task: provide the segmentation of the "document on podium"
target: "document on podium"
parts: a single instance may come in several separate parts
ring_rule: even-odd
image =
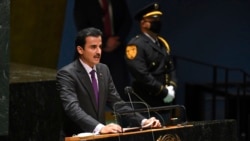
[[[123,128],[123,132],[126,132],[135,131],[147,129],[151,129],[153,124],[156,122],[153,121],[151,122],[146,125],[139,127],[131,127]]]
[[[76,135],[73,136],[77,137],[86,137],[96,135],[94,133],[86,132],[82,132],[84,133],[80,133]]]

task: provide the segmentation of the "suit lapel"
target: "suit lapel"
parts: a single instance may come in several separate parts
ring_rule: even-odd
[[[105,91],[104,87],[105,89],[104,82],[104,77],[101,69],[99,65],[98,64],[96,65],[97,71],[98,83],[99,89],[99,109],[102,109],[100,106],[105,105],[103,102],[104,102],[103,99],[104,99],[104,95],[102,94],[106,93],[103,91]],[[99,113],[101,113],[100,111]]]
[[[78,72],[77,74],[79,78],[81,83],[82,83],[83,87],[85,88],[87,93],[91,98],[90,100],[92,101],[93,107],[95,107],[94,110],[95,108],[96,112],[98,112],[98,108],[96,103],[95,96],[92,86],[92,82],[91,81],[88,73],[84,68],[78,59],[77,64],[77,72]]]

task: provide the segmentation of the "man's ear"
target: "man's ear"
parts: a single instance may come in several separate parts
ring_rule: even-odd
[[[77,46],[77,52],[80,54],[82,54],[83,50],[84,49],[80,46]]]

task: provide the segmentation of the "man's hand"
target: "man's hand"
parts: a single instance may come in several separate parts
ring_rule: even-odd
[[[168,103],[172,102],[175,97],[175,94],[174,87],[170,85],[171,86],[166,86],[166,89],[168,89],[168,95],[162,100],[166,103]]]
[[[122,129],[120,125],[113,123],[111,123],[107,125],[102,128],[100,132],[101,134],[114,133],[121,133],[122,131]]]
[[[113,51],[121,44],[119,40],[121,39],[117,36],[112,36],[108,38],[106,43],[106,47],[103,48],[103,51],[108,52],[112,52]]]
[[[147,119],[144,121],[142,126],[147,126],[145,125],[151,124],[151,127],[161,127],[161,124],[159,120],[154,117],[149,118],[151,119]]]

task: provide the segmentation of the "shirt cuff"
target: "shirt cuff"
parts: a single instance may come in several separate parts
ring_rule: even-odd
[[[102,124],[98,124],[95,128],[93,132],[95,133],[93,134],[99,134],[101,130],[105,125]]]
[[[147,119],[143,119],[141,123],[141,126],[143,126]]]

